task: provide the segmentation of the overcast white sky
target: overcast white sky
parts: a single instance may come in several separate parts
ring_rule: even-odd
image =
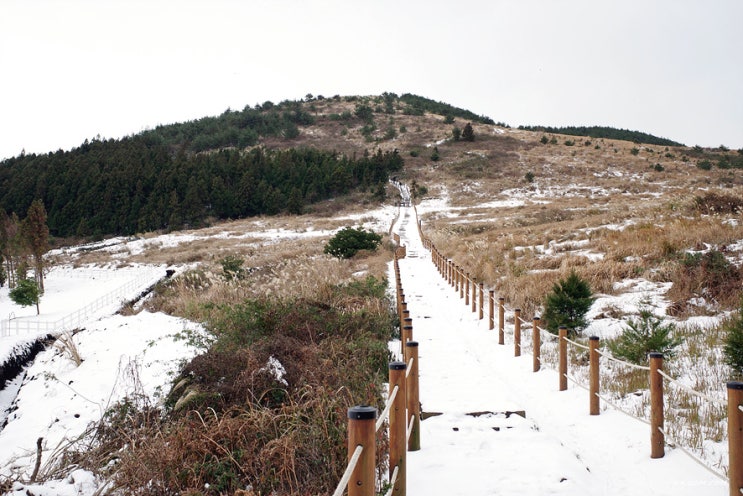
[[[743,147],[743,0],[471,0],[462,2],[433,0],[46,0],[0,0],[0,159],[23,151],[41,153],[78,146],[85,138],[126,136],[157,125],[212,115],[269,100],[301,99],[308,93],[325,96],[408,92],[450,103],[513,125],[605,125],[640,130],[692,145]]]

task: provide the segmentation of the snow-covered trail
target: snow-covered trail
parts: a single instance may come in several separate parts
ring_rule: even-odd
[[[470,496],[500,494],[539,495],[551,494],[596,495],[672,494],[677,495],[722,495],[728,492],[727,483],[716,478],[679,451],[667,447],[665,459],[650,460],[648,426],[602,405],[601,416],[588,415],[588,392],[570,385],[569,391],[559,392],[557,372],[545,369],[533,374],[531,355],[514,358],[512,345],[498,346],[496,332],[488,330],[488,319],[480,320],[437,272],[418,234],[414,209],[403,208],[394,229],[407,247],[407,258],[400,260],[401,276],[420,356],[420,398],[423,412],[442,413],[421,422],[421,450],[407,455],[407,491],[410,496],[466,494]],[[503,413],[524,409],[527,418]]]

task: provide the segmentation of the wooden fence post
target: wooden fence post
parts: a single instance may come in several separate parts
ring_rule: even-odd
[[[499,302],[499,335],[498,344],[503,345],[504,343],[504,329],[505,323],[504,312],[505,308],[504,306],[505,298],[500,296],[498,300]]]
[[[407,318],[409,319],[405,319],[405,324],[403,327],[402,334],[401,353],[407,362],[407,357],[405,356],[406,350],[405,344],[408,342],[413,340],[413,329],[412,318]]]
[[[540,318],[535,316],[533,319],[532,346],[533,350],[533,372],[539,371],[541,366],[540,357],[541,338],[539,330],[539,326]]]
[[[743,382],[727,382],[728,400],[728,433],[729,455],[729,466],[728,470],[729,482],[729,495],[740,495],[743,490],[743,413],[740,408],[743,403]]]
[[[558,345],[559,353],[559,391],[563,391],[567,390],[567,340],[567,326],[559,326],[558,332],[559,342],[559,347]]]
[[[466,306],[469,305],[470,287],[470,276],[469,272],[466,272],[464,277],[465,283],[465,289],[464,293],[465,303]]]
[[[484,283],[480,281],[479,288],[479,320],[483,320],[484,316],[484,311],[483,307],[484,301]]]
[[[369,406],[356,406],[348,409],[348,456],[349,462],[357,446],[363,446],[363,450],[356,467],[353,471],[348,486],[348,496],[375,496],[375,487],[376,427],[377,409]]]
[[[493,330],[494,328],[494,290],[490,290],[489,293],[489,330]]]
[[[407,308],[407,302],[403,302],[402,305],[402,311],[400,314],[400,322],[401,336],[402,334],[402,328],[404,327],[405,323],[405,319],[409,318],[409,311]]]
[[[395,466],[399,467],[398,471],[397,480],[393,488],[392,495],[404,496],[406,492],[406,463],[407,441],[406,387],[406,362],[390,362],[389,367],[389,382],[390,394],[397,385],[398,391],[390,409],[389,420],[389,438],[390,442],[389,465],[389,475],[391,480]]]
[[[600,400],[599,395],[600,385],[599,362],[600,356],[598,352],[599,344],[599,339],[596,335],[589,337],[589,392],[590,396],[589,405],[589,415],[600,415]]]
[[[411,433],[408,442],[408,451],[415,451],[420,450],[420,412],[419,389],[419,363],[418,342],[414,341],[409,341],[406,345],[408,348],[408,361],[410,364],[410,370],[408,371],[406,388],[407,396],[408,424],[412,421]]]
[[[664,455],[664,435],[662,431],[664,424],[663,383],[663,377],[657,372],[663,368],[663,353],[652,352],[649,354],[650,360],[650,394],[651,412],[650,416],[651,426],[651,458],[662,458]]]
[[[464,299],[464,280],[465,274],[464,272],[460,267],[458,271],[459,279],[459,285],[460,299]]]
[[[477,286],[475,278],[473,276],[472,280],[472,284],[471,288],[472,292],[471,297],[471,309],[472,313],[476,313],[476,304]]]
[[[521,356],[521,317],[520,319],[521,309],[517,307],[514,311],[514,356],[517,357]]]

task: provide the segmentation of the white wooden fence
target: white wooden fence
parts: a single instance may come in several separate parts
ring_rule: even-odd
[[[54,334],[73,329],[102,314],[101,309],[121,304],[125,299],[134,297],[136,292],[142,290],[155,283],[166,274],[163,270],[153,270],[139,276],[118,288],[98,298],[87,305],[55,321],[46,321],[28,317],[0,320],[0,337],[24,334]]]

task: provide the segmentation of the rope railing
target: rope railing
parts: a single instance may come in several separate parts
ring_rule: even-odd
[[[413,432],[414,426],[415,417],[411,416],[406,429],[406,439],[409,441]]]
[[[543,337],[547,337],[547,338],[552,341],[556,341],[560,338],[559,337],[551,332],[541,327],[542,326],[537,326],[537,328],[540,333]]]
[[[399,466],[395,466],[393,470],[392,476],[390,479],[389,483],[390,487],[386,493],[385,492],[385,496],[391,496],[395,488],[395,485],[397,481],[399,473]]]
[[[590,392],[590,388],[586,386],[580,382],[578,380],[567,374],[563,374],[563,375],[568,381],[585,390]]]
[[[349,459],[348,464],[344,473],[340,480],[338,485],[332,496],[342,496],[347,487],[353,472],[356,468],[365,446],[357,445]]]
[[[663,371],[659,369],[658,373],[667,380],[671,383],[690,394],[705,400],[710,403],[720,406],[726,406],[727,402],[717,399],[711,397],[703,393],[699,392],[675,379],[667,374]]]
[[[650,371],[650,366],[644,366],[625,361],[617,358],[605,351],[601,350],[597,350],[597,353],[603,357],[611,361],[639,370]]]
[[[597,397],[606,403],[617,411],[626,415],[632,418],[648,425],[651,425],[650,421],[647,420],[637,415],[631,413],[626,410],[615,403],[607,397],[603,395],[596,394]]]
[[[590,350],[588,346],[581,344],[568,338],[564,338],[566,342],[574,346],[584,350],[588,351]]]
[[[668,444],[674,447],[679,449],[691,459],[699,465],[718,478],[728,483],[728,477],[709,466],[702,460],[695,455],[687,449],[680,443],[671,437],[669,435],[663,428],[657,427],[660,432],[668,442]]]
[[[390,394],[385,407],[383,411],[376,421],[376,431],[379,431],[382,426],[389,416],[390,410],[399,391],[399,387],[395,386]]]

